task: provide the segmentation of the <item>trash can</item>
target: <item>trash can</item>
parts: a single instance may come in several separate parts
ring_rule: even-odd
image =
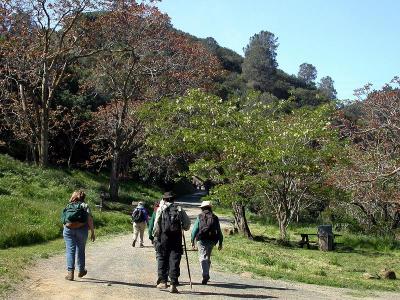
[[[318,233],[319,249],[322,251],[332,251],[334,248],[334,237],[333,232],[332,225],[322,225],[318,226]]]

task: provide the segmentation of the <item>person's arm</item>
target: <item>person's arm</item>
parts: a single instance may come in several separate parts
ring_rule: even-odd
[[[92,242],[94,242],[96,238],[95,236],[94,225],[93,219],[91,215],[89,213],[88,218],[88,226],[90,230],[90,238]]]
[[[218,217],[217,218],[217,225],[218,241],[219,245],[218,246],[218,250],[221,250],[222,249],[223,239],[223,235],[221,230],[220,223]]]
[[[186,231],[190,229],[191,222],[190,219],[186,213],[182,208],[181,210],[181,214],[182,228]]]
[[[154,224],[155,220],[156,212],[153,212],[153,213],[148,224],[148,231],[149,239],[153,241],[154,237],[153,236],[153,232]]]
[[[147,225],[148,227],[149,225],[149,215],[146,209],[144,209],[145,221]]]
[[[199,231],[199,217],[197,217],[192,230],[191,235],[191,239],[192,247],[196,246],[195,245],[195,240],[197,235]]]

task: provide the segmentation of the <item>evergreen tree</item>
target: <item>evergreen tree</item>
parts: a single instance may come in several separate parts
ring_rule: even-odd
[[[318,85],[319,90],[323,93],[330,99],[336,99],[337,95],[337,92],[335,88],[334,87],[334,81],[330,76],[326,76],[326,77],[321,78],[320,82]]]
[[[309,84],[313,84],[315,79],[317,78],[317,72],[316,67],[311,64],[307,63],[304,63],[299,66],[298,78],[302,80],[306,83]]]
[[[266,31],[261,31],[261,32],[251,37],[249,44],[244,49],[245,56],[242,67],[244,77],[250,87],[263,91],[267,91],[272,88],[275,77],[275,75],[278,64],[276,60],[276,51],[278,46],[277,39],[273,33]]]

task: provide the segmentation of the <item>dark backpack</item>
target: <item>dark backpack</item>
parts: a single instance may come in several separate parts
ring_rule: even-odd
[[[137,208],[133,211],[132,216],[132,221],[136,223],[140,223],[145,221],[145,215],[143,209]]]
[[[168,236],[179,234],[180,236],[181,232],[181,221],[180,216],[177,205],[172,204],[164,210],[163,210],[161,218],[161,232],[167,235]]]
[[[72,223],[78,223],[76,222],[82,223],[86,223],[88,218],[88,214],[86,210],[82,205],[83,204],[79,202],[77,203],[69,203],[64,209],[62,213],[61,220],[63,224]]]
[[[219,239],[218,226],[219,221],[217,216],[213,214],[213,213],[209,211],[204,211],[206,212],[202,212],[199,216],[199,230],[197,238],[199,240],[205,240],[212,241],[215,243],[217,243]]]

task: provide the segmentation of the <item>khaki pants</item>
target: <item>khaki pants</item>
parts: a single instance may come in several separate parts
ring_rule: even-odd
[[[144,233],[146,225],[146,223],[145,222],[135,223],[134,221],[133,226],[133,241],[136,242],[139,234],[140,232],[140,245],[143,245],[143,241]]]
[[[214,242],[210,241],[199,241],[197,242],[198,250],[198,254],[200,265],[201,265],[202,273],[203,278],[205,278],[209,279],[209,272],[211,264],[211,254],[214,246],[215,246]]]

